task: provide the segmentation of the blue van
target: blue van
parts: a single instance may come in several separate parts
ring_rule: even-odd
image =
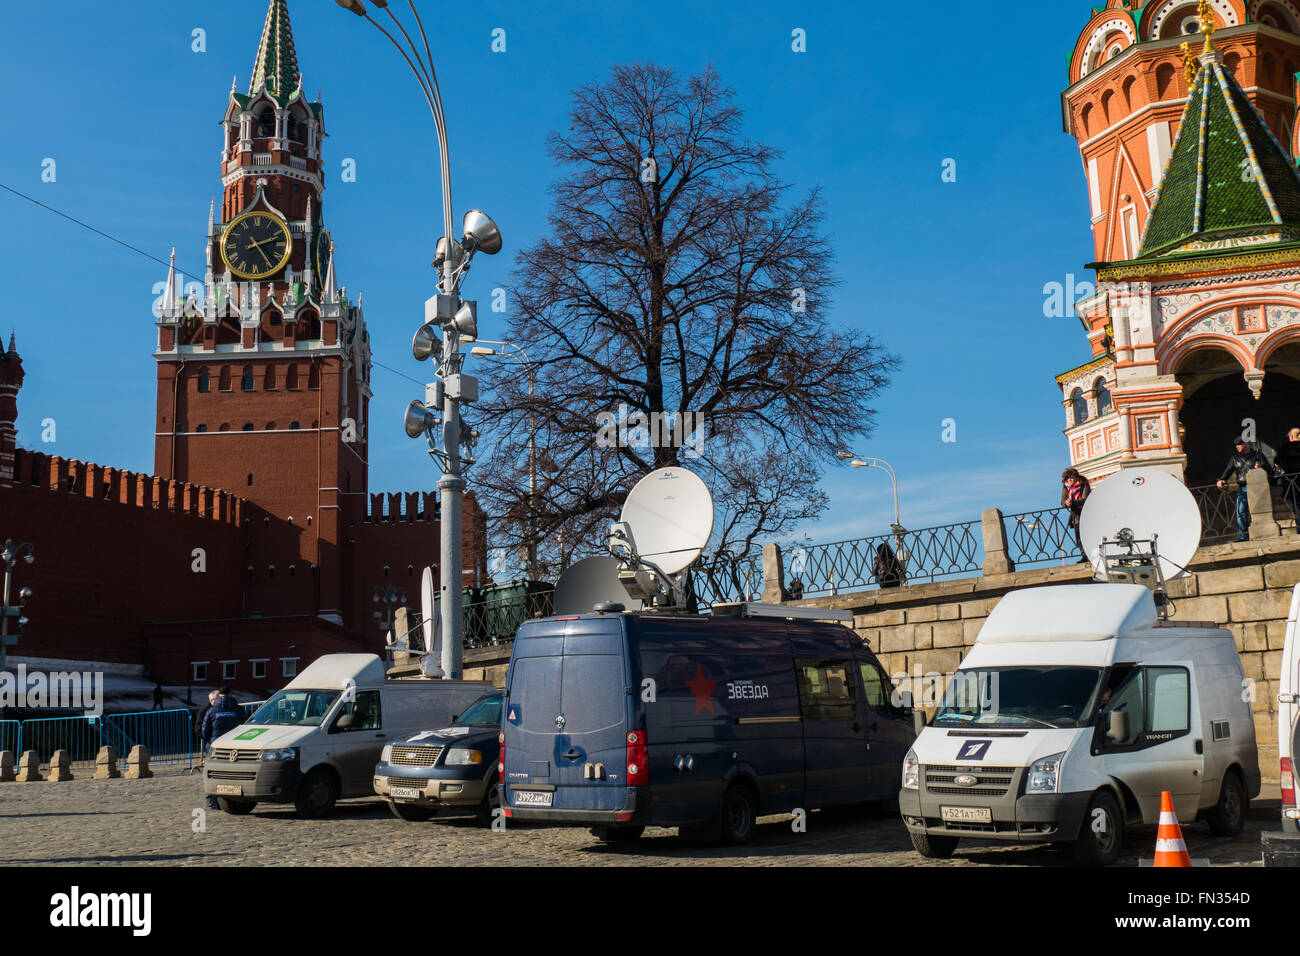
[[[868,647],[850,629],[834,623],[753,617],[685,616],[618,611],[526,621],[517,633],[506,681],[499,768],[503,812],[512,820],[587,827],[608,843],[635,840],[646,826],[675,827],[687,838],[735,845],[749,838],[759,815],[896,798],[901,781],[901,766],[914,737],[911,711],[891,705],[892,685]]]

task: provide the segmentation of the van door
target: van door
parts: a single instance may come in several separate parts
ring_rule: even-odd
[[[858,669],[865,708],[868,773],[868,800],[884,800],[896,798],[900,789],[902,764],[914,738],[910,723],[892,703],[893,685],[875,660],[859,660]]]
[[[858,680],[855,662],[850,659],[803,659],[794,660],[803,720],[805,759],[805,787],[807,808],[866,801],[868,792],[867,749],[861,695],[856,692]]]
[[[1176,815],[1183,821],[1194,819],[1200,806],[1204,767],[1204,743],[1199,732],[1199,715],[1195,707],[1193,674],[1189,665],[1150,666],[1118,664],[1112,668],[1110,680],[1103,694],[1093,752],[1103,756],[1106,772],[1124,782],[1138,798],[1144,822],[1158,821],[1162,791],[1171,791]],[[1128,735],[1120,741],[1110,741],[1105,734],[1114,711],[1128,715]]]
[[[334,764],[341,777],[343,796],[367,795],[372,793],[373,774],[387,736],[383,729],[382,696],[379,690],[356,691],[354,700],[344,702],[330,728]]]

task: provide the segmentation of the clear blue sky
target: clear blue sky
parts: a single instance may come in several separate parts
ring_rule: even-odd
[[[845,2],[797,5],[775,2],[548,3],[486,2],[453,8],[425,1],[449,124],[455,208],[483,207],[502,224],[504,254],[476,262],[465,293],[485,300],[506,278],[514,253],[543,235],[554,170],[543,149],[547,130],[567,125],[571,90],[622,62],[653,61],[690,74],[711,63],[737,92],[748,134],[786,151],[778,171],[799,190],[823,187],[841,278],[832,321],[869,330],[905,362],[878,406],[879,429],[857,452],[890,459],[899,474],[904,523],[913,528],[978,517],[985,506],[1022,510],[1054,504],[1068,457],[1055,375],[1089,357],[1077,319],[1043,317],[1043,284],[1083,273],[1092,253],[1085,182],[1075,142],[1061,131],[1059,94],[1066,82],[1067,56],[1090,12],[1089,2],[1035,4],[1007,29],[995,28],[953,1],[916,8]],[[219,194],[220,121],[233,75],[248,89],[266,0],[134,0],[129,4],[59,0],[12,6],[0,37],[0,79],[6,92],[0,181],[165,259],[174,243],[180,267],[201,277],[209,198]],[[38,447],[43,418],[56,419],[57,441],[48,452],[143,471],[152,470],[156,331],[150,309],[165,268],[0,190],[0,273],[6,298],[0,330],[15,332],[28,374],[20,399],[20,445]],[[409,342],[435,278],[428,266],[441,218],[433,126],[407,68],[377,32],[328,0],[293,0],[289,6],[306,89],[324,91],[327,131],[326,221],[337,241],[340,282],[363,294],[375,360],[422,381],[427,371],[409,356]],[[431,463],[400,429],[401,411],[421,386],[377,367],[371,409],[371,488],[376,491],[433,487]],[[892,516],[888,480],[880,471],[838,469],[825,477],[832,508],[806,534],[818,542],[884,532]],[[481,337],[498,338],[500,317],[485,310]],[[957,420],[957,443],[940,441],[945,418]],[[806,30],[807,53],[790,51],[794,28]],[[357,182],[341,182],[343,159],[356,159]],[[492,30],[506,30],[506,53],[491,52]],[[957,161],[957,183],[941,182],[942,163]],[[46,157],[57,162],[57,182],[41,182]],[[205,30],[206,52],[191,51],[194,29]]]

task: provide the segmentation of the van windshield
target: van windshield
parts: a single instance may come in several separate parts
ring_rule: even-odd
[[[276,693],[261,706],[246,723],[253,724],[301,726],[319,726],[341,693],[340,690],[287,689]]]
[[[1083,726],[1094,708],[1100,686],[1101,668],[1069,666],[1045,666],[1041,667],[1015,667],[958,671],[950,680],[933,723],[948,726],[986,726],[1070,728]]]

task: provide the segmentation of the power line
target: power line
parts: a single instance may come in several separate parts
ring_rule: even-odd
[[[171,268],[171,262],[159,258],[125,241],[19,191],[1,182],[0,188],[40,207],[159,264]],[[371,357],[371,364],[420,385],[424,384],[419,380],[377,361]],[[182,269],[177,269],[179,274],[201,282],[199,277]]]

